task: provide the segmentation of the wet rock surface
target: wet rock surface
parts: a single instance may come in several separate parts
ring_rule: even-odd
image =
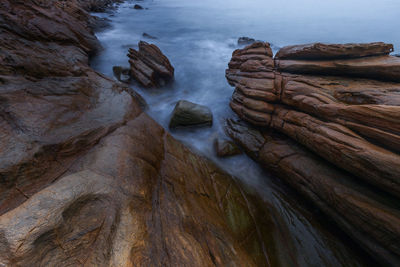
[[[130,48],[128,56],[130,58],[129,62],[131,67],[131,75],[138,83],[147,88],[151,88],[160,87],[173,80],[174,76],[174,69],[167,57],[163,54],[159,48],[153,44],[149,44],[141,40],[138,45],[139,49],[137,50]]]
[[[221,138],[216,138],[214,141],[214,146],[216,153],[218,157],[228,157],[238,155],[242,153],[242,152],[238,146],[233,142],[232,141]]]
[[[230,121],[228,125],[228,132],[233,139],[242,144],[248,153],[266,168],[273,171],[286,182],[304,195],[329,216],[370,254],[385,265],[398,265],[400,261],[400,209],[398,204],[400,197],[400,131],[398,127],[400,120],[400,85],[399,60],[389,54],[393,49],[392,45],[381,43],[334,45],[318,44],[294,46],[282,48],[274,59],[269,44],[259,42],[234,52],[226,74],[227,80],[235,89],[230,105],[240,118],[258,127],[261,131]]]
[[[113,66],[113,73],[116,79],[119,81],[123,82],[128,83],[130,79],[130,68],[126,68],[121,66]]]
[[[173,111],[169,126],[171,128],[183,127],[188,126],[212,126],[213,118],[211,110],[208,107],[190,102],[185,100],[180,100],[176,105]]]
[[[0,266],[229,266],[296,266],[296,256],[290,238],[270,207],[253,195],[232,177],[223,172],[208,160],[194,154],[173,138],[141,110],[141,98],[130,89],[92,70],[88,65],[88,57],[98,49],[99,45],[89,26],[90,15],[78,1],[13,1],[5,0],[0,3],[0,193]]]

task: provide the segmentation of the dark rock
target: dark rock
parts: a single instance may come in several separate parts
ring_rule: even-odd
[[[141,6],[142,5],[137,4],[135,4],[133,8],[139,10],[145,9]]]
[[[257,41],[256,40],[252,38],[246,37],[240,37],[237,42],[239,46],[240,45],[248,45],[253,43]]]
[[[124,1],[122,0],[78,0],[79,3],[81,7],[83,7],[85,10],[93,12],[104,12],[111,8],[112,8],[114,3],[121,3]]]
[[[242,152],[237,145],[233,142],[229,140],[218,138],[217,137],[214,141],[214,145],[216,153],[218,157],[228,157],[236,155],[242,154]]]
[[[114,75],[117,79],[118,80],[122,82],[128,83],[130,79],[130,68],[126,68],[121,66],[115,66],[114,65],[113,70]]]
[[[190,102],[185,100],[180,100],[176,105],[172,114],[169,126],[170,128],[174,128],[188,126],[212,126],[213,118],[211,110],[208,107]]]
[[[111,20],[107,18],[101,18],[96,16],[92,16],[92,18],[90,21],[90,27],[96,32],[98,32],[110,27],[111,26],[110,21],[111,23]]]
[[[155,37],[149,34],[145,33],[143,33],[142,36],[149,39],[157,39],[157,37]]]
[[[131,67],[131,74],[133,78],[137,81],[143,86],[148,88],[153,87],[160,87],[169,82],[173,80],[174,74],[174,69],[167,57],[163,54],[159,48],[153,44],[149,44],[141,40],[138,45],[139,49],[138,51],[134,49],[129,49],[128,57],[130,58],[129,62]]]

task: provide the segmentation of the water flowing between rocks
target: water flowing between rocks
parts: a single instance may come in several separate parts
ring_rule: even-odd
[[[143,40],[157,45],[170,60],[175,69],[175,80],[172,84],[160,89],[144,89],[134,83],[130,86],[142,95],[148,104],[147,113],[167,129],[172,111],[177,101],[183,99],[208,106],[213,112],[214,122],[212,127],[171,130],[173,136],[201,154],[211,159],[226,171],[237,177],[256,190],[260,196],[274,207],[296,241],[296,248],[301,256],[300,263],[305,266],[365,266],[359,254],[349,248],[350,244],[342,238],[337,238],[336,234],[325,225],[321,226],[316,218],[317,214],[299,203],[299,197],[271,176],[245,155],[241,155],[226,159],[217,158],[213,149],[213,141],[218,136],[224,136],[223,126],[226,118],[235,116],[228,106],[233,89],[225,80],[225,71],[233,50],[239,48],[237,41],[239,37],[246,36],[256,39],[270,42],[274,51],[285,45],[300,43],[310,43],[316,41],[338,43],[383,41],[395,44],[395,50],[400,47],[400,38],[393,40],[393,32],[400,27],[400,22],[397,18],[399,7],[397,1],[389,0],[381,1],[377,4],[370,0],[364,1],[329,1],[303,0],[301,5],[295,0],[278,1],[274,2],[258,0],[247,1],[227,0],[202,1],[166,0],[128,2],[119,5],[114,12],[94,14],[110,20],[110,25],[96,34],[105,49],[91,61],[91,66],[98,71],[112,77],[114,65],[128,66],[127,48],[137,48],[138,41]],[[145,9],[133,9],[134,4],[141,4]],[[376,8],[367,7],[368,3],[376,5]]]

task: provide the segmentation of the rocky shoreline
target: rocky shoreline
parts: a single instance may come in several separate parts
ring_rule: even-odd
[[[94,71],[88,65],[88,57],[97,52],[100,46],[91,28],[93,19],[87,11],[101,9],[109,5],[110,1],[84,1],[66,1],[6,0],[0,2],[0,135],[0,265],[9,266],[208,266],[218,265],[255,266],[295,266],[296,261],[291,244],[274,216],[273,209],[252,194],[234,178],[223,172],[210,161],[192,153],[143,112],[140,97],[128,87]]]
[[[335,45],[318,44],[283,47],[274,58],[268,43],[258,42],[234,52],[226,74],[227,80],[235,89],[230,106],[239,116],[253,127],[230,119],[227,124],[227,133],[245,148],[249,155],[305,196],[334,221],[372,256],[385,265],[394,266],[400,264],[400,159],[399,150],[400,100],[398,96],[400,89],[399,78],[400,60],[388,54],[394,50],[392,45],[382,43]]]
[[[116,81],[93,70],[89,65],[89,58],[102,50],[93,30],[104,20],[89,15],[90,11],[106,11],[121,0],[5,0],[0,3],[0,266],[301,266],[305,264],[297,251],[296,242],[275,207],[263,200],[249,188],[205,158],[196,154],[176,140],[144,111],[144,99],[127,85],[132,77],[145,87],[159,87],[173,81],[174,69],[166,56],[154,45],[141,42],[138,50],[129,49],[130,68],[114,67]],[[243,37],[238,44],[255,43],[234,52],[226,74],[229,83],[236,87],[230,105],[243,121],[228,120],[226,130],[230,137],[263,167],[273,172],[308,199],[379,263],[396,266],[400,262],[399,165],[399,60],[387,55],[394,49],[385,43],[338,45],[318,44],[283,48],[274,59],[269,44]],[[209,108],[182,100],[176,107],[170,124],[171,128],[213,124],[213,115]],[[240,154],[241,150],[231,141],[222,138],[215,141],[216,154],[221,157]],[[148,40],[155,37],[143,34]]]

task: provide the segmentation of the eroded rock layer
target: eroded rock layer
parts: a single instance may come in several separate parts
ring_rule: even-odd
[[[0,266],[269,266],[296,266],[296,256],[291,242],[270,207],[251,195],[233,178],[220,170],[209,161],[194,154],[174,139],[160,126],[141,111],[140,98],[130,89],[90,69],[87,58],[100,46],[88,25],[91,18],[79,1],[2,0],[0,7]]]
[[[269,44],[259,42],[234,52],[226,74],[228,82],[235,88],[230,105],[240,118],[263,129],[271,129],[288,137],[281,140],[282,136],[275,137],[265,134],[254,139],[254,135],[241,128],[241,134],[237,133],[235,124],[231,122],[228,128],[229,134],[241,143],[263,166],[274,171],[295,188],[304,194],[338,223],[372,255],[387,264],[397,265],[400,260],[399,204],[400,200],[400,82],[400,60],[388,55],[394,47],[383,43],[334,45],[316,44],[282,48],[274,60]],[[362,190],[365,186],[374,189],[367,191]],[[356,206],[347,206],[348,201]],[[380,201],[387,197],[391,201]],[[357,218],[351,216],[358,212]],[[255,141],[245,140],[247,137]]]
[[[133,78],[143,86],[148,88],[155,87],[159,87],[173,80],[174,76],[174,69],[169,60],[161,51],[158,47],[153,44],[149,44],[141,40],[138,45],[139,49],[137,50],[130,48],[128,56],[130,58],[129,62],[131,67],[130,73]]]

